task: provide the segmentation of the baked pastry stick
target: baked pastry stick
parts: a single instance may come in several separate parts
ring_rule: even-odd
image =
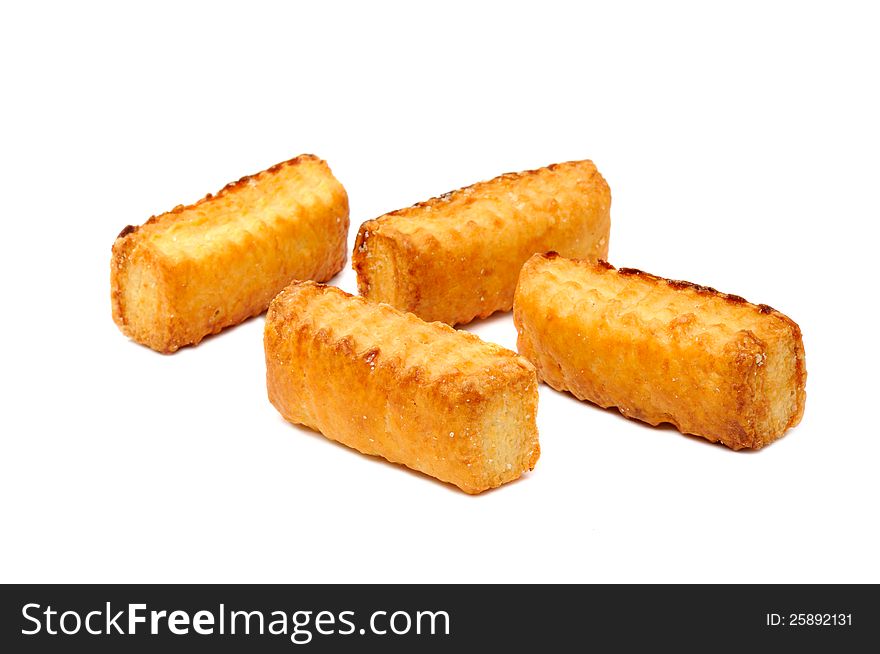
[[[112,247],[111,274],[112,317],[122,331],[136,341],[166,354],[199,341],[204,337],[265,311],[271,299],[294,278],[324,281],[336,274],[345,263],[349,211],[347,195],[324,161],[312,155],[303,155],[242,179],[190,206],[179,206],[167,213],[152,217],[143,226],[124,228]]]
[[[566,256],[591,259],[607,257],[609,239],[611,198],[609,187],[591,161],[574,161],[516,174],[507,174],[365,222],[359,229],[352,259],[361,295],[375,301],[385,302],[429,321],[439,320],[454,325],[485,317],[496,311],[510,311],[521,265],[534,253],[555,250]]]
[[[383,304],[375,304],[332,287],[310,282],[294,282],[275,298],[269,308],[265,329],[268,398],[287,421],[306,426],[363,453],[380,456],[453,484],[472,495],[513,480],[534,467],[540,453],[536,424],[537,380],[533,366],[513,352],[439,323],[428,323]]]
[[[656,425],[667,421],[685,433],[695,434],[735,449],[763,447],[799,423],[804,412],[806,371],[801,333],[797,323],[766,305],[754,305],[739,297],[685,282],[672,281],[632,269],[617,269],[603,262],[572,261],[552,253],[531,257],[522,270],[514,305],[519,352],[535,364],[540,378],[554,388],[606,407],[617,407],[623,415]]]

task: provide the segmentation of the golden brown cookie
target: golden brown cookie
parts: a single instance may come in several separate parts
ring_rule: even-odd
[[[608,256],[611,199],[609,187],[591,161],[574,161],[516,174],[510,173],[365,222],[358,233],[353,256],[360,294],[372,300],[384,302],[429,321],[437,320],[453,325],[488,316],[496,311],[509,311],[521,266],[534,253],[555,250],[567,256],[594,259]]]
[[[672,281],[632,269],[617,269],[604,262],[573,261],[552,253],[532,257],[522,269],[514,304],[514,319],[518,332],[518,351],[535,365],[540,378],[554,388],[606,407],[617,407],[623,415],[655,425],[668,421],[684,433],[696,434],[734,449],[763,447],[800,422],[804,410],[806,373],[803,342],[798,324],[767,305],[753,305],[742,298],[686,282]]]
[[[112,317],[122,331],[134,340],[166,354],[265,311],[271,299],[293,279],[328,280],[345,265],[349,211],[347,194],[324,161],[312,155],[302,155],[257,174],[243,178],[190,206],[182,206],[150,219],[140,227],[127,226],[116,239],[112,249],[111,272]]]
[[[516,479],[534,467],[540,452],[536,424],[537,380],[533,366],[515,353],[440,323],[426,323],[413,315],[345,293],[340,289],[311,282],[294,282],[271,302],[265,327],[265,348],[269,399],[287,421],[306,426],[363,453],[380,456],[458,486],[467,493],[478,493]]]

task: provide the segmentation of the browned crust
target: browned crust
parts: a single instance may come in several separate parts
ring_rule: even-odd
[[[352,255],[352,268],[356,274],[358,289],[359,294],[365,296],[369,294],[370,283],[364,255],[366,251],[366,241],[372,233],[373,227],[378,222],[374,219],[363,222],[357,232]]]
[[[219,306],[210,318],[188,316],[186,306],[180,306],[184,293],[196,293],[200,284],[210,285],[216,277],[207,263],[201,271],[190,261],[172,263],[145,245],[151,237],[185,221],[184,213],[203,205],[233,197],[253,182],[267,180],[284,169],[310,163],[319,164],[318,170],[332,181],[333,204],[315,210],[320,212],[336,211],[341,218],[331,228],[326,218],[321,218],[321,224],[327,224],[326,244],[319,253],[312,251],[315,261],[303,265],[314,270],[307,275],[303,272],[294,276],[312,276],[320,281],[328,280],[344,266],[347,252],[346,239],[349,224],[347,195],[324,161],[313,154],[303,154],[286,161],[278,163],[258,173],[244,176],[190,205],[179,205],[165,213],[152,216],[140,226],[126,225],[113,242],[111,261],[111,303],[113,319],[123,332],[133,339],[159,352],[170,353],[185,345],[195,345],[205,337],[264,312],[272,296],[292,278],[286,276],[281,283],[268,277],[270,266],[261,269],[267,273],[242,279],[236,288],[243,297],[229,298],[229,306]],[[132,323],[132,306],[126,306],[125,296],[128,273],[135,260],[145,265],[158,282],[157,303],[168,315],[155,315],[149,328],[133,328]],[[259,232],[242,234],[243,241],[250,249],[274,237],[266,235],[267,225],[261,225]],[[283,240],[277,232],[278,243],[290,241],[290,229],[285,227]],[[216,261],[219,266],[236,264],[227,257]],[[267,261],[264,248],[262,262],[279,268],[278,261]],[[219,257],[231,254],[221,252],[221,244],[214,253]],[[309,242],[315,242],[317,236],[312,236]]]
[[[579,159],[551,164],[543,167],[524,171],[503,173],[489,180],[482,181],[447,192],[424,201],[415,203],[407,207],[389,212],[375,219],[376,222],[383,222],[389,220],[395,216],[405,215],[421,209],[440,207],[453,200],[460,194],[467,193],[477,197],[486,190],[491,189],[501,181],[518,182],[541,174],[547,171],[554,171],[565,168],[570,165],[582,163]]]
[[[787,316],[766,304],[755,304],[738,295],[721,292],[712,287],[681,280],[675,280],[662,277],[634,268],[625,267],[617,268],[604,259],[593,261],[578,259],[570,259],[575,262],[593,266],[609,271],[615,271],[622,276],[635,276],[658,285],[662,284],[677,290],[688,289],[704,295],[713,296],[733,305],[746,305],[754,307],[756,311],[762,314],[776,314],[798,330],[797,334],[800,338],[800,330],[798,325]],[[556,251],[536,254],[535,257],[550,261],[560,256]]]
[[[376,229],[380,223],[378,219],[374,219],[363,222],[357,232],[352,257],[352,268],[355,272],[357,281],[358,291],[361,296],[369,297],[371,292],[371,281],[370,272],[367,266],[366,255],[368,247],[366,242],[371,238],[382,238],[381,235],[376,234]],[[387,302],[391,304],[394,306],[394,302]]]
[[[772,340],[790,344],[794,354],[794,374],[790,383],[795,395],[795,409],[781,428],[774,431],[757,426],[770,424],[770,408],[764,397],[766,372],[761,366],[766,360],[769,343],[749,330],[739,331],[727,345],[723,360],[715,360],[697,344],[678,340],[678,346],[693,346],[688,355],[716,374],[730,383],[730,394],[734,407],[714,414],[714,429],[693,428],[693,415],[689,413],[683,425],[675,415],[648,410],[627,395],[627,377],[640,380],[651,372],[638,366],[642,358],[614,368],[615,381],[582,377],[590,364],[581,361],[572,369],[565,349],[557,343],[552,347],[546,342],[548,325],[540,326],[557,300],[536,295],[528,296],[518,288],[514,311],[520,353],[535,364],[540,378],[555,389],[570,391],[580,399],[586,399],[607,408],[616,407],[625,417],[638,419],[654,425],[667,421],[683,432],[699,435],[712,441],[720,441],[733,449],[759,449],[777,438],[802,420],[805,404],[806,370],[802,335],[799,325],[789,317],[765,304],[753,304],[740,296],[721,292],[711,287],[680,280],[668,279],[633,268],[616,268],[606,261],[568,260],[572,264],[589,268],[600,274],[612,272],[624,277],[636,277],[652,286],[714,298],[733,308],[750,311],[763,320],[773,317]],[[536,255],[524,266],[520,284],[537,270],[541,261],[554,262],[560,255],[550,252]],[[674,338],[676,328],[686,329],[694,314],[687,314],[674,319],[667,328]],[[658,378],[655,394],[668,395],[674,392],[663,386],[662,378]],[[632,334],[621,334],[631,345],[618,347],[649,347],[631,339]],[[697,422],[704,426],[713,422],[713,415],[704,413]],[[578,301],[577,292],[572,290],[567,298],[568,304]],[[687,402],[694,407],[701,402],[701,398],[690,396]],[[617,392],[609,395],[605,384],[616,384]],[[554,322],[553,332],[559,333],[560,325]],[[580,337],[586,334],[579,327],[576,334]],[[572,341],[571,347],[578,348],[579,341]],[[715,406],[711,397],[706,406]],[[602,307],[594,307],[595,311],[602,313]],[[646,353],[639,349],[641,358]]]
[[[660,284],[664,284],[676,290],[688,289],[704,295],[713,296],[733,305],[745,304],[755,308],[760,314],[774,314],[783,318],[794,326],[798,327],[790,318],[766,304],[755,304],[738,295],[721,292],[712,287],[697,284],[687,281],[670,279],[651,274],[635,268],[622,267],[618,269],[606,261],[600,260],[598,264],[606,270],[615,270],[622,276],[637,276],[643,279]]]
[[[291,159],[275,164],[264,170],[254,174],[246,175],[235,181],[228,183],[221,189],[215,193],[209,193],[194,203],[187,205],[178,205],[166,212],[152,216],[140,226],[126,225],[117,236],[117,240],[135,233],[144,226],[154,224],[158,222],[169,222],[178,215],[213,199],[217,199],[234,193],[242,188],[251,180],[255,180],[275,173],[285,167],[298,165],[306,161],[322,162],[320,158],[312,154],[302,154]]]
[[[596,258],[607,256],[610,226],[611,193],[607,183],[591,160],[562,162],[527,171],[507,173],[444,194],[364,222],[357,233],[352,259],[360,294],[376,301],[388,302],[399,309],[415,313],[425,320],[459,325],[511,309],[517,276],[524,261],[533,254],[557,247],[568,256]],[[373,245],[381,242],[388,259],[377,264],[369,259],[378,256]]]
[[[265,330],[268,399],[288,421],[304,425],[365,454],[381,456],[450,483],[473,495],[508,482],[533,468],[541,452],[535,422],[537,403],[537,379],[533,366],[516,353],[440,323],[427,323],[384,304],[375,304],[331,286],[310,282],[293,282],[270,304]]]
[[[607,270],[615,270],[622,275],[634,275],[660,285],[664,284],[676,290],[688,289],[700,294],[716,297],[732,305],[744,305],[754,308],[757,313],[764,315],[774,315],[790,327],[797,341],[802,344],[802,333],[799,325],[785,314],[766,304],[755,304],[738,295],[721,292],[712,287],[681,280],[674,280],[655,275],[633,268],[617,268],[605,260],[600,260],[595,263],[585,260],[581,262],[587,265],[597,265]],[[801,389],[805,388],[806,378],[806,372],[804,356],[797,357],[798,385]],[[803,406],[804,402],[800,402],[802,411],[793,419],[793,426],[799,423],[803,413]],[[549,259],[554,257],[548,255],[558,256],[555,253],[547,253],[544,257]]]

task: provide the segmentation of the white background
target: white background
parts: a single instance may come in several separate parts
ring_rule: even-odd
[[[877,18],[869,3],[733,3],[725,10],[694,4],[446,3],[417,3],[147,3],[137,9],[118,5],[5,3],[0,19],[2,171],[2,473],[0,477],[0,580],[113,582],[548,581],[879,582],[876,257],[880,163]],[[801,324],[809,376],[806,416],[783,440],[757,453],[737,453],[670,430],[649,428],[542,386],[538,419],[543,454],[535,470],[518,482],[476,497],[286,424],[265,398],[261,317],[169,357],[128,342],[110,320],[109,251],[118,230],[303,152],[325,157],[351,196],[352,240],[359,222],[478,180],[563,160],[593,158],[613,188],[611,263],[713,286],[776,307]],[[514,348],[515,334],[509,314],[468,326],[482,337]],[[354,292],[354,276],[349,267],[332,282]]]

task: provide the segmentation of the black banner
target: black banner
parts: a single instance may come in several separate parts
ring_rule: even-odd
[[[91,652],[150,651],[172,652],[208,648],[212,651],[332,652],[380,648],[389,652],[439,652],[490,646],[491,651],[583,647],[611,644],[615,650],[641,648],[647,643],[688,652],[753,645],[835,648],[874,647],[880,610],[876,586],[808,585],[770,586],[637,585],[579,586],[519,585],[197,585],[16,585],[0,587],[0,652],[87,651]]]

